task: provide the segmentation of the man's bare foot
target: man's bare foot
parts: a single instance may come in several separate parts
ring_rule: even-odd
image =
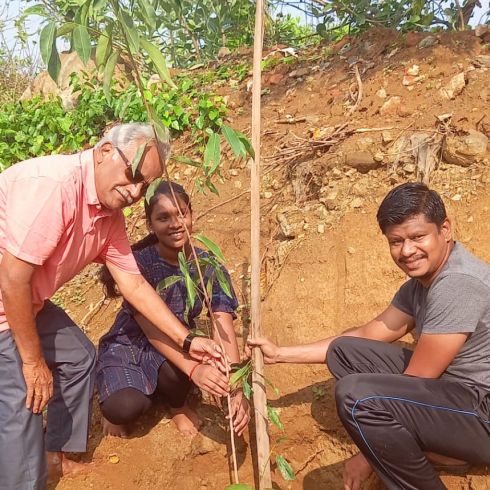
[[[344,490],[359,490],[361,487],[363,482],[371,475],[373,471],[367,459],[360,453],[345,461],[344,466],[343,476],[344,486]]]
[[[46,453],[48,470],[48,482],[54,482],[65,476],[72,475],[85,470],[89,467],[89,463],[79,463],[72,460],[68,459],[64,453],[47,451]]]
[[[170,408],[170,412],[172,419],[180,433],[188,437],[192,437],[196,435],[200,426],[200,421],[196,412],[188,406],[187,401],[183,407],[177,408]]]
[[[128,438],[129,434],[128,426],[124,425],[119,425],[113,424],[106,419],[106,418],[102,416],[102,428],[104,436],[111,436],[123,438]]]

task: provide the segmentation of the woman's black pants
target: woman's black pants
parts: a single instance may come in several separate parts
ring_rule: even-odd
[[[110,422],[117,425],[126,425],[134,422],[150,408],[154,395],[158,395],[163,396],[172,408],[178,408],[183,407],[192,384],[186,374],[181,371],[169,361],[165,361],[161,366],[158,373],[158,378],[156,391],[153,395],[149,396],[138,390],[130,387],[119,390],[108,397],[105,401],[101,403],[101,410],[104,417]]]
[[[394,344],[352,337],[341,337],[332,342],[327,353],[327,366],[337,380],[335,395],[338,414],[344,426],[358,447],[388,489],[419,490],[437,490],[446,488],[423,452],[432,452],[480,465],[490,465],[490,393],[475,389],[463,383],[444,379],[425,379],[402,374],[409,362],[412,352]]]

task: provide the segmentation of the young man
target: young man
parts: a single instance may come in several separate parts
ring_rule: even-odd
[[[436,192],[419,183],[406,183],[392,190],[384,199],[377,213],[378,223],[387,240],[393,260],[410,278],[399,290],[386,310],[366,324],[346,331],[342,335],[305,345],[280,347],[263,338],[249,340],[249,347],[260,347],[267,363],[326,363],[337,380],[335,396],[340,419],[361,452],[345,464],[344,485],[346,490],[357,490],[373,469],[389,489],[436,490],[445,488],[428,457],[444,462],[490,464],[490,266],[474,256],[459,243],[454,242],[443,202]],[[418,340],[413,352],[392,343],[413,329]]]
[[[72,470],[74,464],[63,456],[63,452],[82,452],[86,450],[94,376],[95,352],[93,345],[62,309],[48,301],[57,289],[93,261],[106,263],[122,294],[153,325],[149,337],[158,338],[164,333],[187,353],[200,360],[206,355],[220,359],[220,349],[209,339],[193,338],[139,272],[127,239],[122,208],[139,200],[150,183],[162,175],[162,166],[151,126],[139,123],[114,126],[95,148],[73,155],[59,155],[37,158],[16,164],[0,175],[0,490],[41,490],[45,488],[47,469],[63,474]],[[138,168],[134,172],[131,163],[140,145],[147,144]],[[44,446],[41,412],[48,402],[48,420]],[[226,377],[218,375],[216,389],[224,395],[228,388]],[[168,145],[161,150],[168,156]]]

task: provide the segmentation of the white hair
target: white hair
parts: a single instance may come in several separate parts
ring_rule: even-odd
[[[99,148],[107,142],[111,143],[122,150],[128,149],[129,147],[142,140],[155,140],[155,135],[152,125],[148,123],[134,122],[121,124],[112,127],[95,146],[95,148]],[[167,161],[170,155],[170,145],[168,139],[159,145],[159,146],[164,156],[165,161]]]

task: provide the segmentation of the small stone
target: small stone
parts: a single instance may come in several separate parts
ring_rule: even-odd
[[[480,38],[483,42],[490,43],[490,25],[481,24],[475,27],[475,35]]]
[[[476,64],[479,66],[482,66],[490,68],[490,55],[480,55],[475,57],[474,62]]]
[[[180,173],[178,172],[176,172],[173,177],[175,180],[179,180],[180,178]]]
[[[378,168],[381,166],[379,161],[375,161],[371,153],[367,151],[358,151],[356,152],[350,152],[346,153],[345,158],[345,164],[355,169],[361,173],[366,173],[371,170]]]
[[[118,464],[120,462],[120,458],[115,454],[111,454],[108,458],[109,462],[112,464]]]
[[[415,77],[419,75],[420,69],[418,65],[414,64],[409,68],[407,69],[406,74],[410,76],[414,76]]]
[[[456,194],[450,198],[454,201],[461,201],[462,197],[460,194]]]
[[[317,228],[317,232],[320,234],[324,234],[325,230],[325,225],[323,224],[319,224]]]
[[[387,93],[385,89],[386,88],[381,88],[376,92],[376,96],[378,96],[380,98],[385,99],[387,97]]]
[[[384,157],[383,153],[379,152],[376,152],[373,157],[373,159],[377,162],[383,162]]]
[[[355,254],[356,250],[354,247],[348,247],[347,250],[348,253],[352,255]]]
[[[229,172],[230,175],[233,176],[237,176],[238,174],[238,170],[234,169],[230,169]]]
[[[382,142],[385,144],[387,144],[393,141],[394,141],[394,137],[391,131],[387,130],[383,131],[382,132]]]
[[[434,36],[429,35],[423,39],[419,42],[418,47],[424,49],[424,48],[428,48],[437,45],[440,41]]]
[[[242,182],[240,181],[235,181],[233,184],[235,189],[241,189],[242,187]]]
[[[445,99],[449,100],[453,99],[462,92],[465,87],[466,81],[465,74],[466,73],[462,72],[454,76],[453,76],[447,85],[440,89],[439,94]]]
[[[363,199],[358,197],[359,198],[355,198],[350,204],[351,207],[355,209],[361,208],[364,202],[364,200]]]
[[[486,154],[489,138],[484,134],[474,130],[470,130],[464,135],[447,136],[443,148],[442,155],[444,160],[449,163],[466,167],[483,159]]]
[[[473,223],[474,219],[473,216],[469,216],[467,220],[468,223]]]
[[[267,191],[263,193],[263,197],[266,199],[268,199],[272,198],[273,194],[272,192],[268,191]]]
[[[407,173],[414,173],[416,169],[416,166],[414,164],[410,163],[407,164],[403,166],[403,170]]]

